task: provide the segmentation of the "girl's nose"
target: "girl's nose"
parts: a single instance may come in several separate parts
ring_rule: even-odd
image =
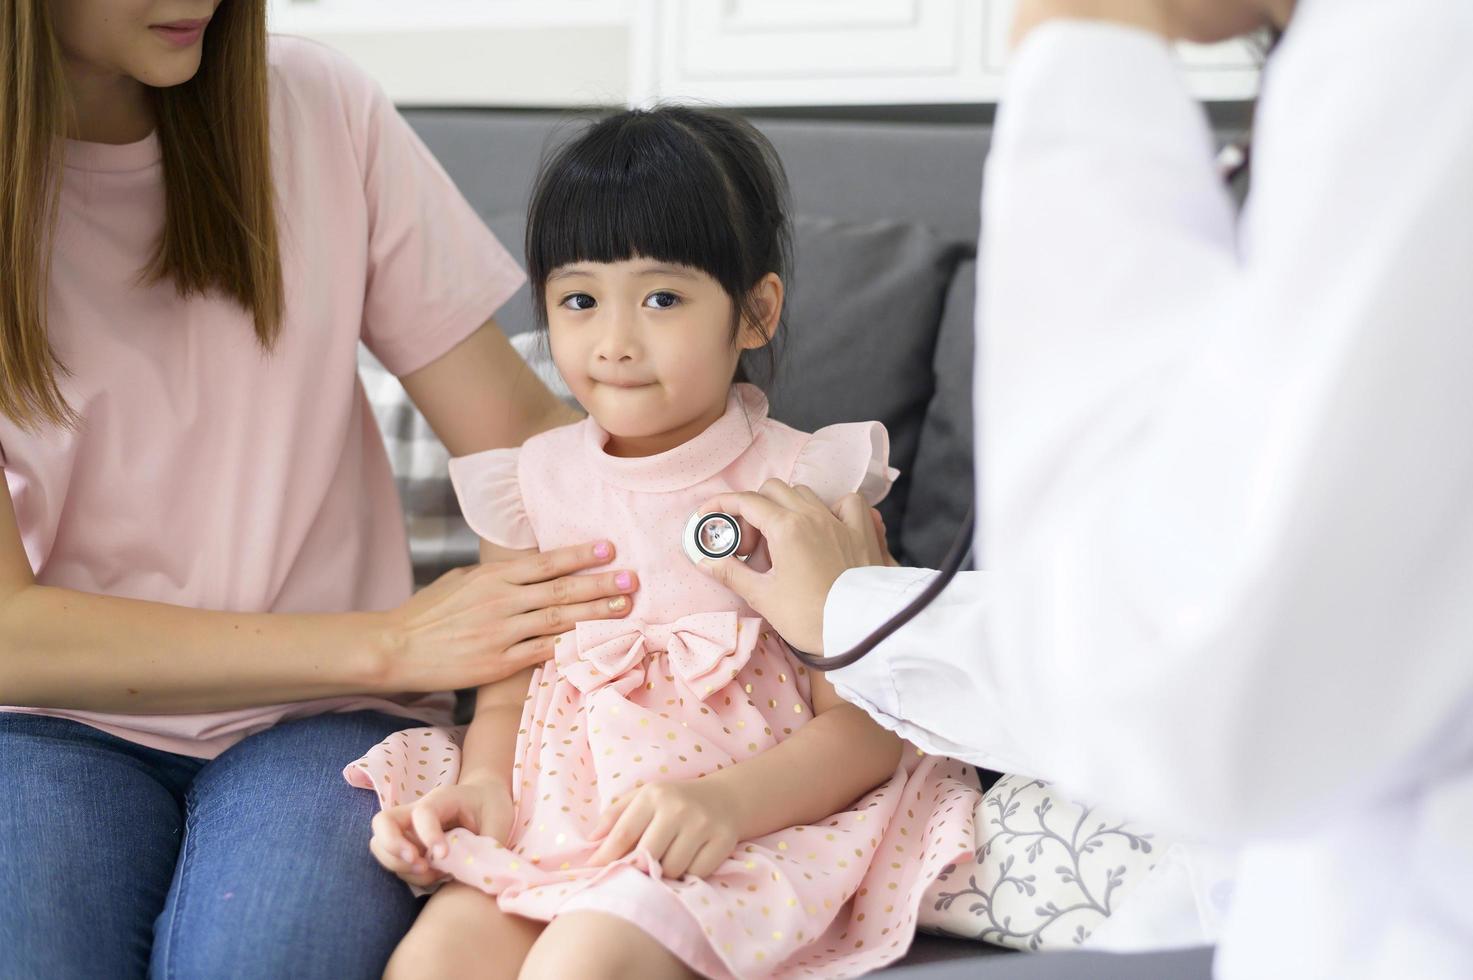
[[[639,348],[638,341],[631,318],[625,314],[614,312],[607,317],[605,327],[595,348],[596,357],[602,362],[616,363],[636,360]]]

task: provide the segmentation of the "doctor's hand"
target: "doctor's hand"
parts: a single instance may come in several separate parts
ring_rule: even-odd
[[[832,511],[811,489],[769,479],[758,492],[723,494],[700,508],[702,513],[721,511],[738,518],[762,535],[771,561],[771,569],[761,573],[734,557],[701,563],[702,568],[749,603],[788,642],[799,649],[817,655],[823,652],[823,611],[830,588],[843,572],[851,568],[895,563],[884,544],[883,525],[862,497],[854,493],[840,500]]]

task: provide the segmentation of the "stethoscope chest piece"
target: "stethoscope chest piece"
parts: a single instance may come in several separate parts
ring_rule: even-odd
[[[704,559],[719,560],[735,554],[742,543],[739,524],[733,516],[722,512],[702,514],[697,511],[688,521],[682,535],[682,544],[684,552],[691,561],[698,564]]]

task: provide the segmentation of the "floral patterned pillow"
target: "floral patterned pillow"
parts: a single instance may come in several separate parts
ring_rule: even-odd
[[[922,929],[1029,951],[1077,947],[1117,912],[1135,886],[1148,876],[1166,846],[1164,841],[1104,812],[1069,800],[1045,782],[1006,774],[985,794],[976,811],[977,847],[972,861],[948,867],[925,896],[920,919]]]

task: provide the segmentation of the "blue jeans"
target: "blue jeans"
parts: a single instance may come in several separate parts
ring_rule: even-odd
[[[376,801],[373,794],[347,786],[340,770],[386,735],[416,722],[375,712],[331,714],[283,723],[242,741],[212,761],[144,748],[75,721],[0,711],[0,978],[138,978],[377,978],[421,906],[398,880],[376,864],[366,848]]]

